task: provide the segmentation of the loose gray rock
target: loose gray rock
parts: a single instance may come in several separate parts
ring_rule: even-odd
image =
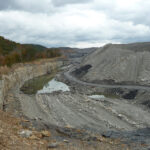
[[[28,138],[32,135],[32,131],[26,130],[24,130],[19,133],[21,137]]]
[[[60,145],[57,143],[50,143],[49,145],[48,143],[48,148],[56,148]]]
[[[69,143],[69,141],[65,139],[64,138],[63,142],[68,143]]]

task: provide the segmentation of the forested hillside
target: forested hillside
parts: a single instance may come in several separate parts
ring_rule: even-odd
[[[49,49],[45,47],[40,45],[26,44],[22,44],[18,43],[8,40],[1,36],[0,37],[0,66],[4,66],[5,65],[10,66],[15,63],[25,62],[30,61],[41,58],[51,58],[56,57],[61,55],[60,50],[61,49],[55,48],[51,48]]]

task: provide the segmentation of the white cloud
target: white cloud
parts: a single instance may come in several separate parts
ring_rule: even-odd
[[[150,41],[150,22],[146,14],[146,13],[150,12],[149,6],[150,2],[146,0],[142,2],[141,0],[132,0],[132,3],[128,0],[107,0],[103,1],[95,0],[84,1],[79,1],[57,0],[57,5],[60,5],[62,7],[55,7],[51,0],[39,0],[37,3],[37,0],[28,1],[22,0],[16,0],[16,2],[10,10],[1,8],[0,15],[0,34],[8,38],[19,42],[28,43],[36,43],[43,44],[50,47],[53,46],[70,46],[81,47],[100,46],[107,42],[113,42],[118,43],[123,42]]]

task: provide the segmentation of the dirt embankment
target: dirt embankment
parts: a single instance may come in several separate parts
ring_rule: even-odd
[[[5,104],[6,103],[5,98],[10,90],[16,87],[20,88],[23,84],[26,81],[36,77],[41,76],[45,74],[50,73],[55,69],[58,67],[59,67],[63,64],[62,63],[61,61],[54,61],[48,60],[50,61],[46,61],[38,63],[28,64],[24,64],[14,70],[10,72],[6,75],[3,75],[1,80],[0,81],[0,108],[3,109],[3,107]]]

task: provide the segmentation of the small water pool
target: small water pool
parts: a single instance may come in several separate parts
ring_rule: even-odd
[[[70,91],[69,86],[62,82],[57,81],[54,79],[52,79],[52,80],[48,82],[49,83],[45,85],[42,90],[40,90],[36,93],[40,94],[47,93],[52,93],[56,91],[62,91],[63,92]]]
[[[87,96],[92,99],[99,100],[106,98],[104,95],[90,95],[92,96]]]
[[[38,77],[36,77],[25,82],[24,84],[20,89],[24,94],[33,95],[31,94],[36,94],[38,90],[44,89],[43,88],[47,83],[53,79],[56,74],[55,70],[54,72],[53,72],[50,74],[43,75]]]

